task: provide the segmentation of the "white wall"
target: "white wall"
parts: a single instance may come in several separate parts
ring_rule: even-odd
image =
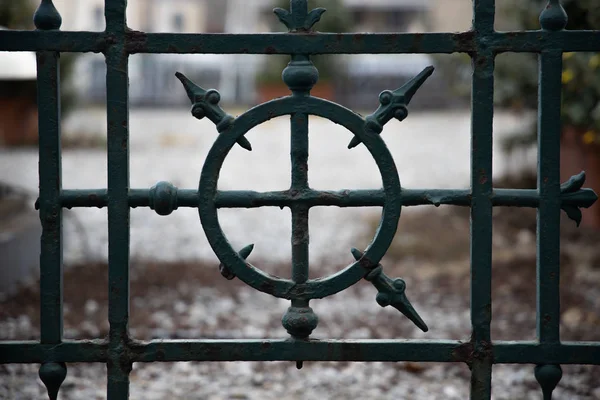
[[[129,27],[136,30],[146,30],[150,32],[171,32],[175,30],[174,21],[175,15],[180,14],[183,18],[184,25],[183,32],[205,32],[207,1],[189,0],[128,0],[127,19]],[[62,30],[86,31],[101,31],[105,29],[104,12],[104,0],[54,0],[54,4],[59,11],[63,19]]]
[[[433,0],[430,10],[430,31],[437,32],[452,32],[467,31],[471,29],[472,17],[473,13],[472,12],[472,0]]]
[[[61,30],[86,31],[101,31],[105,29],[104,16],[104,0],[54,0],[54,4],[60,13],[63,21]]]

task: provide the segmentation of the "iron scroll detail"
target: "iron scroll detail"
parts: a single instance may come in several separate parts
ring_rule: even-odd
[[[201,222],[209,243],[221,262],[218,270],[227,279],[238,278],[255,289],[292,302],[282,319],[283,326],[294,339],[306,340],[318,324],[318,317],[309,305],[309,300],[327,297],[348,288],[364,278],[372,282],[379,291],[377,299],[381,306],[391,305],[399,310],[425,332],[428,328],[404,295],[405,283],[401,280],[393,281],[385,275],[379,262],[387,251],[396,232],[402,207],[401,185],[394,160],[380,135],[384,125],[393,118],[404,120],[408,114],[408,104],[417,91],[433,72],[433,67],[428,67],[402,87],[394,91],[385,91],[379,96],[380,106],[374,113],[365,118],[338,104],[311,96],[310,92],[320,76],[309,55],[292,53],[290,62],[281,75],[291,92],[290,96],[279,98],[257,106],[236,118],[226,113],[219,107],[220,96],[215,89],[205,90],[180,73],[175,76],[181,81],[192,104],[192,115],[199,119],[207,117],[216,125],[219,134],[208,154],[202,170],[198,192],[198,208]],[[308,182],[308,121],[310,115],[316,115],[343,126],[354,135],[349,149],[363,142],[376,161],[383,183],[384,201],[379,228],[373,240],[364,253],[354,250],[355,261],[334,275],[318,279],[308,279],[309,266],[308,247],[309,242],[308,221],[309,209],[316,205],[327,205],[323,200],[328,193],[311,189]],[[224,193],[217,189],[220,170],[226,157],[236,143],[249,150],[250,145],[245,136],[251,129],[273,118],[289,114],[291,121],[291,187],[284,192],[276,206],[290,208],[292,213],[292,279],[285,279],[265,273],[247,261],[254,245],[247,246],[238,252],[230,244],[220,226],[216,199]],[[280,9],[273,10],[290,32],[307,31],[318,21],[325,10],[319,9],[308,12],[306,1],[291,1],[291,11]]]

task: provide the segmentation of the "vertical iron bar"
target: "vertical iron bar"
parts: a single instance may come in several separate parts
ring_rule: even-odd
[[[62,341],[63,331],[63,273],[62,250],[62,207],[60,198],[62,190],[60,112],[60,53],[45,51],[36,53],[37,67],[37,87],[39,151],[39,205],[42,228],[40,259],[40,320],[41,344],[59,345]],[[40,365],[39,376],[47,390],[49,400],[56,400],[61,386],[67,376],[67,367],[65,363],[55,359],[50,359]],[[51,0],[42,0],[34,14],[33,22],[37,30],[44,31],[59,30],[63,19]]]
[[[309,150],[308,127],[308,115],[304,113],[296,113],[291,116],[291,167],[292,171],[291,182],[291,195],[299,194],[308,188],[308,154]],[[292,279],[298,283],[303,283],[308,280],[309,272],[309,207],[304,205],[295,204],[291,206],[292,218]]]
[[[108,49],[106,54],[107,74],[107,125],[108,189],[109,265],[109,313],[110,333],[107,392],[109,400],[124,400],[129,398],[129,375],[132,365],[127,355],[129,306],[129,255],[130,211],[128,202],[129,180],[128,73],[128,55],[125,50],[126,12],[127,0],[105,0],[106,27],[108,35],[114,38],[114,42]]]
[[[560,172],[561,99],[562,87],[561,77],[562,71],[562,54],[560,50],[543,51],[539,57],[539,76],[538,167],[538,189],[540,201],[537,216],[537,337],[542,342],[559,342],[560,298],[559,280],[560,274],[560,215],[561,211]]]
[[[555,49],[542,51],[539,56],[538,131],[538,192],[540,200],[537,215],[537,257],[536,271],[537,293],[536,330],[539,341],[543,343],[560,343],[560,218],[561,208],[560,167],[561,108],[562,86],[562,51]],[[561,4],[560,0],[550,0],[540,15],[540,27],[546,31],[563,31],[568,23],[568,16]],[[537,365],[534,370],[535,376],[542,390],[544,400],[551,400],[553,392],[562,378],[562,370],[560,365]]]
[[[491,295],[492,269],[492,204],[491,197],[493,190],[492,180],[493,132],[494,55],[485,45],[485,36],[494,33],[495,0],[475,0],[473,8],[473,27],[477,40],[477,52],[473,56],[472,108],[471,169],[471,180],[472,200],[470,233],[471,237],[471,310],[472,338],[475,356],[472,361],[471,390],[471,399],[491,399],[492,352],[490,331],[492,302]]]
[[[60,128],[60,70],[59,66],[60,54],[52,52],[38,52],[37,57],[37,68],[38,72],[37,87],[39,122],[39,203],[40,217],[43,230],[41,240],[40,269],[40,322],[41,342],[45,344],[57,344],[62,341],[63,331],[63,273],[62,250],[62,209],[60,201],[60,196],[62,188]]]

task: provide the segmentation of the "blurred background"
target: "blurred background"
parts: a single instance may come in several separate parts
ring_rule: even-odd
[[[182,208],[165,218],[148,209],[131,209],[131,335],[136,338],[287,338],[280,320],[288,304],[220,276],[217,261],[205,237],[196,210]],[[312,58],[321,76],[312,93],[367,115],[377,109],[379,92],[399,87],[430,64],[437,69],[411,102],[409,119],[389,122],[382,134],[395,160],[403,188],[468,188],[470,179],[470,123],[471,59],[465,54],[440,55],[404,54],[400,55],[326,55]],[[130,57],[130,172],[132,188],[148,188],[164,179],[185,190],[197,187],[202,165],[217,133],[212,122],[191,117],[189,101],[174,72],[181,71],[201,86],[219,90],[225,110],[235,116],[256,105],[290,93],[280,79],[288,56],[137,54]],[[380,308],[375,301],[376,291],[367,281],[333,297],[311,303],[320,319],[315,338],[412,338],[469,340],[469,210],[464,207],[404,207],[394,242],[383,262],[389,276],[405,278],[409,297],[431,330],[424,335],[394,310]],[[469,372],[467,366],[420,363],[309,363],[299,372],[292,363],[175,364],[133,365],[131,398],[232,399],[326,398],[467,399]],[[38,188],[36,77],[35,53],[0,53],[0,340],[39,339],[39,218],[33,207]],[[101,54],[61,54],[63,189],[103,188],[107,187],[105,58]],[[537,56],[532,54],[500,54],[495,61],[494,187],[536,188]],[[497,208],[493,220],[493,340],[535,340],[535,209]],[[98,338],[107,334],[107,270],[108,236],[106,209],[64,210],[65,338]],[[289,0],[128,0],[127,18],[130,29],[149,32],[228,33],[285,32],[271,9],[289,6]],[[310,0],[308,5],[328,8],[316,29],[323,32],[459,32],[471,29],[472,0]],[[600,341],[600,205],[584,210],[581,228],[564,216],[561,228],[561,339]],[[600,55],[587,53],[564,54],[561,153],[561,180],[586,170],[586,186],[600,193]],[[347,151],[351,133],[327,120],[310,118],[309,180],[315,189],[364,189],[382,186],[375,162],[364,146]],[[248,132],[254,151],[231,150],[218,182],[221,189],[282,190],[290,186],[289,118],[276,118]],[[366,247],[376,231],[381,212],[378,208],[344,209],[321,207],[311,210],[311,277],[327,276],[352,262],[350,247]],[[289,209],[220,210],[220,224],[235,248],[256,243],[250,262],[268,272],[289,278],[291,253]],[[532,366],[494,366],[494,399],[527,399],[540,397]],[[53,0],[63,19],[62,30],[101,31],[105,28],[103,0]],[[62,399],[105,399],[106,370],[103,365],[72,365],[62,391]],[[37,366],[0,365],[0,399],[41,399],[44,389],[37,376]],[[539,29],[538,17],[546,1],[497,0],[496,30]],[[569,365],[555,394],[558,399],[600,399],[599,368]],[[36,1],[0,0],[0,26],[4,29],[31,29]],[[569,15],[568,29],[600,29],[600,9],[592,0],[562,1]]]

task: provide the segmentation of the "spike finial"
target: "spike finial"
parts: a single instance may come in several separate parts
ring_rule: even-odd
[[[42,381],[47,388],[48,394],[50,400],[56,400],[58,397],[59,390],[67,375],[67,371],[66,364],[62,363],[51,362],[42,364],[39,370],[39,376]]]
[[[42,0],[39,6],[35,12],[33,20],[35,25],[37,29],[42,30],[58,30],[62,23],[62,18],[60,14],[56,8],[51,0]]]
[[[393,280],[384,273],[382,265],[378,265],[364,277],[369,281],[377,288],[378,292],[376,299],[377,303],[382,307],[390,305],[398,310],[408,318],[420,329],[424,332],[428,332],[428,327],[416,311],[405,294],[406,284],[404,280],[399,278]],[[364,253],[354,248],[351,251],[357,262],[363,257]]]
[[[381,133],[385,124],[387,124],[393,117],[400,121],[404,120],[408,115],[408,106],[418,90],[433,73],[434,67],[429,65],[424,70],[401,87],[393,91],[387,90],[381,93],[379,97],[380,107],[373,113],[365,118],[367,128],[377,133]],[[352,149],[362,142],[356,135],[349,144],[347,148]]]
[[[549,0],[545,8],[542,12],[539,19],[540,23],[543,30],[554,31],[558,31],[563,30],[566,26],[568,22],[568,16],[566,12],[562,6],[560,0]]]
[[[273,11],[282,23],[287,27],[290,32],[303,31],[310,31],[315,24],[320,20],[322,15],[327,10],[324,8],[316,8],[309,12],[308,11],[308,5],[307,0],[290,0],[290,11],[280,8],[275,8]]]
[[[203,119],[205,116],[215,124],[219,133],[223,132],[231,127],[235,119],[234,117],[226,113],[219,105],[221,98],[219,92],[213,89],[206,90],[197,85],[180,72],[177,72],[175,75],[182,83],[187,94],[192,104],[192,115],[198,119]],[[236,141],[240,146],[251,152],[252,147],[249,141],[243,136]]]
[[[554,389],[556,388],[562,377],[562,370],[560,365],[537,365],[534,371],[536,379],[541,386],[544,400],[551,400]]]

